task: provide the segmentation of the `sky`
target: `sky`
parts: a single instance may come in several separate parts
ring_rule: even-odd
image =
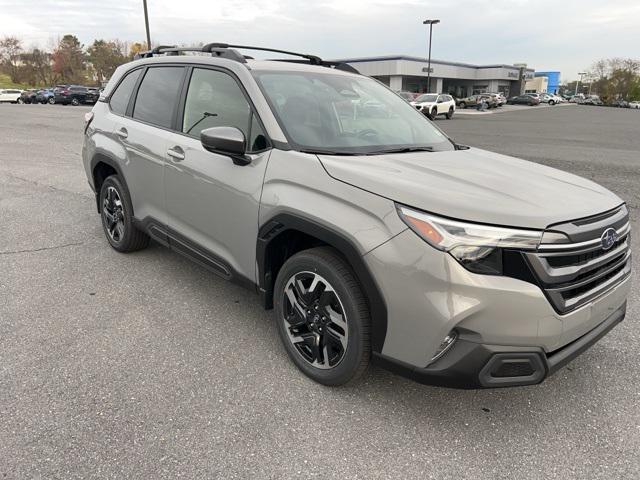
[[[538,70],[560,70],[564,81],[570,81],[602,57],[640,57],[640,0],[277,0],[148,0],[149,16],[152,41],[162,44],[188,44],[218,42],[266,46],[315,54],[328,59],[381,55],[402,54],[427,57],[428,27],[421,23],[426,18],[440,19],[433,32],[432,58],[477,64],[524,63]],[[51,47],[58,38],[67,33],[75,34],[85,45],[97,38],[144,41],[145,33],[142,0],[0,0],[0,36],[15,35],[22,39],[25,46]]]

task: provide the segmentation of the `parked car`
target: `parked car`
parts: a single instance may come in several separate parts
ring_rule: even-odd
[[[631,101],[633,102],[629,102],[629,108],[634,109],[640,109],[640,102],[636,101]]]
[[[623,199],[592,181],[543,165],[457,144],[390,90],[351,68],[300,55],[303,60],[283,61],[252,60],[227,44],[215,43],[197,50],[197,55],[155,56],[153,52],[117,68],[100,100],[84,118],[82,158],[107,243],[118,253],[145,249],[151,237],[215,273],[259,293],[264,308],[275,308],[274,326],[291,361],[309,378],[326,385],[341,385],[359,378],[371,361],[423,382],[463,388],[500,387],[537,384],[597,342],[624,318],[631,284],[630,214]],[[360,114],[359,103],[380,104],[389,114],[379,119]],[[106,267],[98,267],[97,276],[117,276],[118,263],[105,258]],[[629,380],[611,364],[610,374]],[[156,49],[160,55],[177,49]]]
[[[44,89],[38,91],[36,97],[36,101],[43,104],[47,103],[51,104],[55,103],[55,97],[53,89]]]
[[[54,101],[59,104],[66,105],[70,104],[75,106],[83,104],[94,104],[97,102],[99,95],[96,89],[90,90],[88,87],[76,85],[59,85],[54,90]]]
[[[474,107],[477,105],[479,96],[477,95],[471,95],[471,96],[463,98],[458,99],[456,100],[456,104],[459,108],[464,109],[470,107]]]
[[[538,95],[541,104],[542,103],[546,103],[550,105],[554,105],[559,102],[557,98],[554,95],[545,93],[542,93]]]
[[[500,106],[501,106],[500,99],[500,97],[496,94],[488,93],[486,94],[481,94],[480,96],[487,104],[489,108],[496,108]]]
[[[22,94],[22,90],[14,89],[0,89],[0,103],[17,103]]]
[[[620,100],[615,100],[610,103],[609,106],[615,107],[618,108],[629,108],[629,104],[627,101],[618,99]]]
[[[586,97],[582,103],[584,105],[600,106],[604,105],[602,101],[597,97]]]
[[[413,101],[409,103],[433,120],[439,115],[445,115],[447,119],[451,119],[454,115],[456,106],[455,101],[452,96],[445,94],[430,93],[432,94],[422,94]]]
[[[23,91],[17,101],[18,103],[23,104],[36,104],[37,102],[37,90],[33,89],[29,89]]]
[[[490,95],[495,95],[495,96],[497,100],[498,106],[502,106],[502,105],[506,104],[507,100],[503,93],[497,92],[495,93],[490,93]]]
[[[531,95],[525,94],[526,95],[515,96],[508,99],[507,103],[511,105],[518,104],[525,104],[530,106],[539,105],[540,101],[539,99]]]

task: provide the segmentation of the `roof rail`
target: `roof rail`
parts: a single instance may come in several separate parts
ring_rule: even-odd
[[[210,43],[200,47],[158,46],[148,51],[137,54],[134,59],[145,58],[149,58],[161,54],[176,55],[182,52],[198,52],[209,53],[216,56],[226,58],[237,61],[245,64],[247,59],[252,59],[252,57],[242,55],[236,49],[241,49],[262,51],[278,53],[300,57],[305,60],[274,59],[274,61],[297,63],[306,63],[307,60],[310,64],[333,68],[353,73],[359,74],[359,71],[350,65],[345,63],[326,61],[315,55],[301,53],[272,48],[221,43]]]

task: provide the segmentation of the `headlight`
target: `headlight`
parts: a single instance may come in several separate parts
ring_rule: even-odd
[[[402,220],[416,233],[434,248],[448,252],[455,258],[467,269],[475,273],[498,275],[502,274],[502,249],[507,248],[522,250],[536,250],[542,239],[543,231],[515,229],[463,222],[446,219],[402,206],[397,206],[398,213]]]

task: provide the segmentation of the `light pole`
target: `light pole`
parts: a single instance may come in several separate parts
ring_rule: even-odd
[[[436,19],[428,19],[423,21],[423,24],[429,24],[429,36],[428,59],[427,82],[427,93],[431,92],[430,86],[431,66],[431,55],[432,33],[432,28],[434,24],[440,23],[440,20]]]
[[[146,31],[147,45],[147,49],[151,50],[151,45],[150,34],[148,17],[147,0],[143,0],[144,14],[145,23]]]
[[[579,72],[578,74],[580,77],[581,78],[577,81],[575,91],[574,96],[576,96],[578,92],[578,87],[582,80],[583,75],[586,75],[586,72]]]

